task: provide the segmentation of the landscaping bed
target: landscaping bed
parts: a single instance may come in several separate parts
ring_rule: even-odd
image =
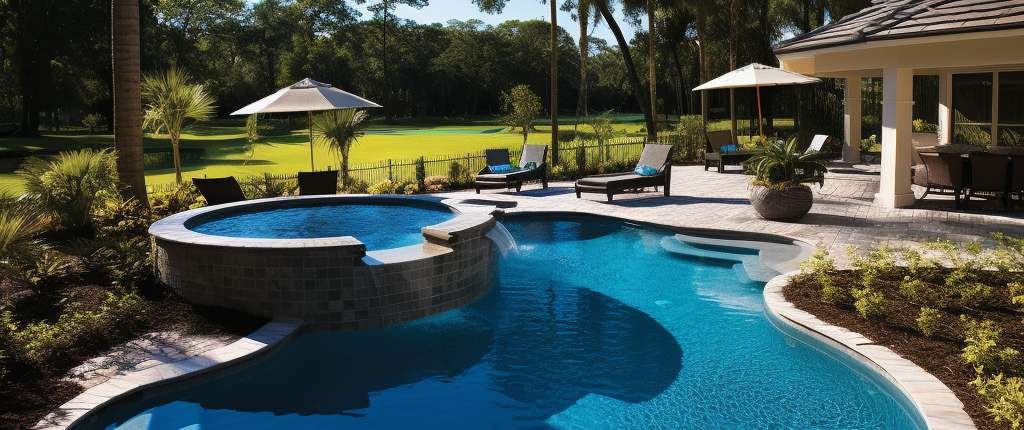
[[[1020,428],[1024,414],[1024,393],[1021,389],[1022,361],[1018,351],[1024,350],[1024,287],[1021,266],[1021,241],[1011,238],[999,238],[1000,246],[985,250],[976,245],[958,246],[948,243],[938,243],[930,247],[943,257],[932,260],[915,251],[880,248],[853,258],[855,269],[836,270],[827,256],[821,252],[804,265],[803,269],[783,291],[788,301],[826,322],[855,331],[909,359],[945,383],[965,405],[965,409],[980,429]]]

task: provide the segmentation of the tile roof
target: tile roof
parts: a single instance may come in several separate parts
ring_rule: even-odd
[[[827,47],[853,44],[879,40],[911,38],[932,35],[988,31],[1015,28],[1024,28],[1024,0],[874,0],[870,6],[834,22],[782,42],[774,51],[778,54],[791,53]]]

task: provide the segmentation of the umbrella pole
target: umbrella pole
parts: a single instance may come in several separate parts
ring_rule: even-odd
[[[308,123],[309,131],[310,151],[310,155],[311,171],[315,171],[313,155],[313,148],[314,144],[313,140],[312,123],[312,111],[308,111]]]
[[[763,125],[762,113],[761,106],[761,100],[759,86],[755,86],[756,95],[758,111],[759,130],[762,141],[762,144],[765,144],[766,139],[764,134]]]

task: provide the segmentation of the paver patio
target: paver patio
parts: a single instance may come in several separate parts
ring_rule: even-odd
[[[997,211],[998,206],[990,202],[979,201],[971,206],[973,211],[954,211],[952,199],[933,195],[911,208],[887,209],[875,206],[872,199],[879,186],[878,165],[832,165],[823,187],[812,186],[816,200],[809,214],[797,223],[768,222],[758,217],[748,200],[750,178],[736,169],[723,174],[703,170],[703,166],[677,166],[673,168],[671,196],[665,197],[650,190],[642,194],[616,196],[615,201],[607,203],[603,195],[586,195],[577,200],[571,182],[552,182],[546,190],[537,185],[526,185],[521,193],[485,191],[478,195],[471,190],[446,193],[442,197],[451,198],[456,206],[471,210],[476,205],[490,201],[515,202],[516,206],[505,212],[559,211],[592,213],[681,227],[729,230],[778,234],[802,240],[827,249],[841,262],[845,259],[845,248],[849,245],[862,248],[880,245],[911,246],[940,238],[955,241],[990,240],[991,231],[1024,236],[1024,211]],[[924,189],[914,189],[919,197]]]

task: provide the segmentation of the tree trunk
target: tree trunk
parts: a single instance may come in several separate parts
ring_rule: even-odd
[[[685,80],[684,79],[684,75],[678,53],[678,44],[672,44],[671,49],[671,57],[675,74],[676,85],[675,88],[676,108],[679,115],[684,115],[684,105],[688,104],[684,102],[683,88]],[[689,110],[688,106],[685,107],[687,114]]]
[[[118,151],[117,166],[122,189],[126,196],[133,196],[143,205],[148,206],[143,165],[142,128],[142,110],[140,90],[140,38],[139,5],[138,0],[112,0],[112,54],[114,114],[113,123],[115,138],[115,145]]]
[[[657,131],[657,111],[656,106],[657,100],[656,89],[657,85],[656,68],[656,42],[657,38],[656,33],[656,26],[654,5],[653,0],[647,0],[648,30],[648,61],[650,110],[650,114],[653,119],[654,127],[648,129],[648,139],[652,141],[656,141]]]
[[[588,71],[587,66],[589,54],[589,40],[588,29],[590,17],[590,3],[586,0],[579,0],[578,10],[577,11],[580,28],[579,37],[580,72],[579,91],[576,112],[578,124],[579,118],[589,116],[588,95]]]
[[[729,64],[730,70],[735,70],[737,65],[737,47],[739,35],[739,22],[738,9],[739,7],[738,0],[730,0],[729,6],[729,10],[731,26],[728,47]],[[729,95],[730,129],[734,139],[738,135],[737,130],[736,110],[735,101],[735,89],[729,88]]]
[[[699,84],[706,83],[705,39],[706,29],[706,19],[703,12],[699,12],[697,18],[697,34],[698,56],[698,75]],[[706,131],[708,119],[708,104],[707,91],[700,91],[700,101],[702,121]]]
[[[180,147],[180,135],[176,134],[170,134],[170,139],[172,143],[172,149],[173,161],[175,172],[176,183],[179,184],[182,182],[182,172],[181,168]]]
[[[632,59],[628,44],[625,39],[622,32],[610,10],[605,0],[597,0],[594,3],[605,20],[615,37],[621,51],[633,91],[632,91],[644,116],[647,129],[652,130],[656,129],[649,107],[647,100],[645,98],[635,66]]]
[[[557,18],[557,8],[554,0],[549,0],[551,25],[550,46],[551,51],[550,56],[550,87],[551,91],[550,98],[551,136],[552,164],[558,165],[559,152],[558,147],[558,61],[557,29],[558,31]]]

